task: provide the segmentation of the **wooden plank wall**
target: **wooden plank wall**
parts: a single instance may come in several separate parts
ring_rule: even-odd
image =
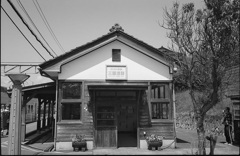
[[[146,132],[146,136],[150,136],[152,134],[160,135],[164,137],[164,139],[174,139],[174,135],[173,122],[161,122],[157,123],[151,123],[153,124],[149,127],[140,127],[139,130],[139,139],[141,140],[145,139],[143,135],[144,130]]]
[[[146,92],[142,92],[144,93],[139,95],[142,97],[140,97],[139,106],[139,118],[138,123],[139,121],[139,127],[149,127],[151,123],[151,121],[150,117],[148,104]]]
[[[90,98],[88,90],[87,85],[83,83],[83,101],[81,107],[82,118],[81,119],[82,123],[77,122],[61,123],[57,123],[57,141],[62,142],[67,142],[72,141],[72,137],[77,134],[84,135],[85,135],[86,140],[91,141],[93,141],[93,120],[92,105],[90,101]]]
[[[58,124],[57,127],[57,141],[62,142],[70,142],[72,141],[72,137],[77,134],[81,135],[85,135],[86,140],[93,140],[93,136],[92,125],[83,124],[77,123],[70,123],[68,124]]]
[[[165,139],[174,139],[175,134],[174,131],[174,122],[170,120],[171,121],[161,121],[161,120],[158,122],[151,122],[149,111],[149,107],[147,102],[145,92],[142,96],[142,97],[139,104],[139,126],[138,130],[139,134],[139,140],[141,140],[145,139],[143,135],[144,130],[148,136],[152,134],[160,135],[165,137]],[[171,109],[170,109],[171,111],[173,110]],[[171,105],[170,108],[172,107]],[[171,114],[172,116],[172,113]]]

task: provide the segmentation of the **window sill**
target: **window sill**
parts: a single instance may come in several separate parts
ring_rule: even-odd
[[[79,120],[63,120],[59,122],[57,122],[57,125],[66,124],[83,124],[83,122]]]

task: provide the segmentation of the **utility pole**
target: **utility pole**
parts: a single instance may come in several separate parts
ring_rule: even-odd
[[[21,155],[21,116],[22,98],[22,88],[21,84],[29,78],[31,76],[24,74],[6,74],[11,80],[13,83],[11,99],[11,103],[10,118],[9,127],[8,146],[8,155]]]

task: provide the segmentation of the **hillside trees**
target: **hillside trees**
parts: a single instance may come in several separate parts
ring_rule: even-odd
[[[239,63],[239,0],[205,0],[205,5],[204,9],[195,10],[193,3],[184,4],[180,9],[179,3],[175,2],[170,10],[164,9],[164,23],[160,26],[168,30],[167,36],[172,40],[172,49],[180,54],[176,62],[180,68],[180,72],[175,79],[180,83],[183,83],[185,89],[189,89],[194,111],[194,117],[196,122],[198,137],[198,154],[204,155],[206,154],[205,147],[205,140],[204,119],[206,114],[213,106],[217,104],[220,99],[221,92],[226,84],[224,79],[226,71],[231,66]]]

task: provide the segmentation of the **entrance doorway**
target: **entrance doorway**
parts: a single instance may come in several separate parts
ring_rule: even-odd
[[[118,126],[118,147],[137,147],[137,107],[137,101],[130,101],[126,100],[124,101],[120,101],[118,104]]]
[[[115,90],[96,90],[95,93],[95,144],[97,148],[126,147],[137,147],[137,120],[138,90],[123,90],[119,91]]]

